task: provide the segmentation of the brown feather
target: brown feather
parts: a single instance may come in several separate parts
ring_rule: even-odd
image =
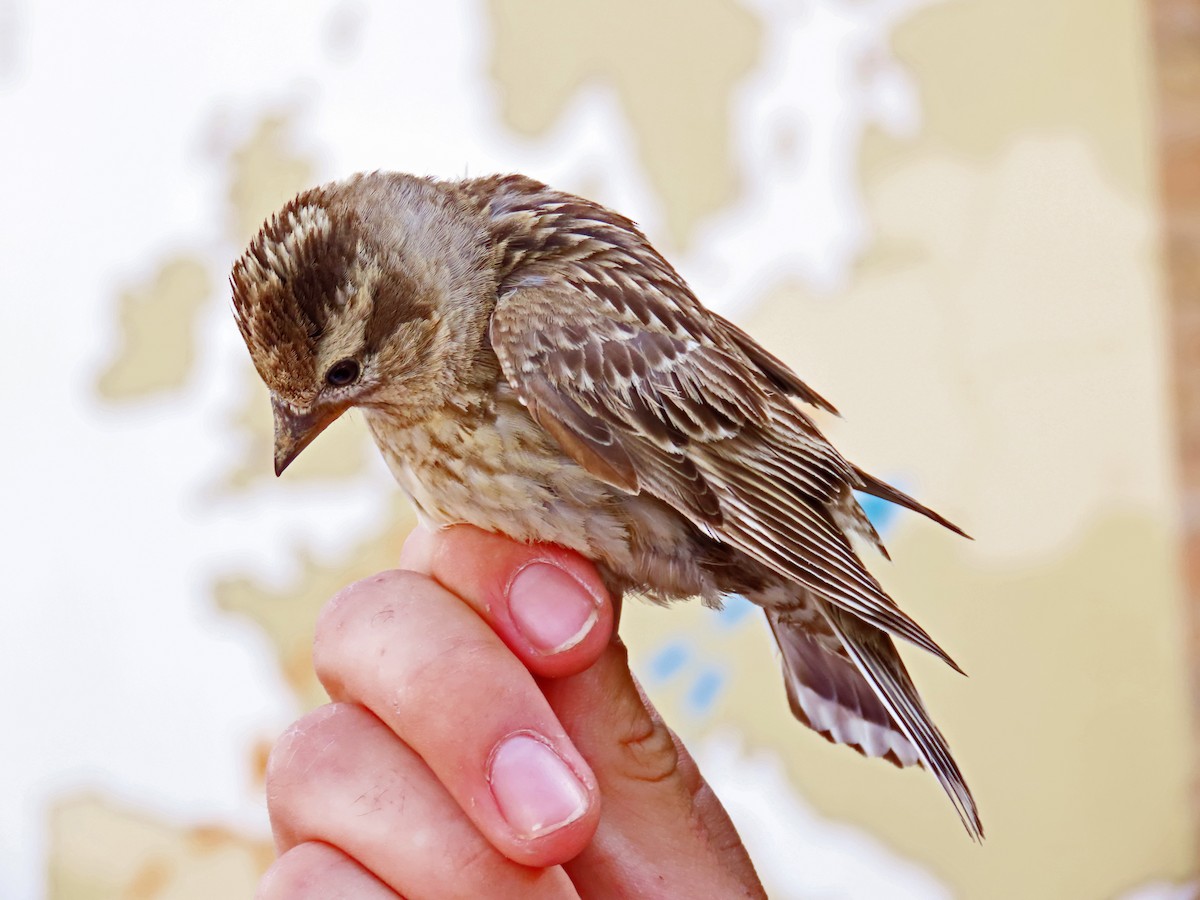
[[[644,332],[666,340],[668,349],[644,378],[620,383],[602,378],[604,350],[622,334],[611,309],[567,291],[535,285],[503,293],[492,316],[489,336],[504,372],[522,397],[534,396],[540,410],[549,408],[577,434],[604,421],[619,441],[629,436],[650,437],[671,455],[645,458],[637,476],[639,487],[670,503],[694,494],[680,494],[675,468],[686,458],[705,476],[703,495],[715,494],[722,515],[717,534],[768,567],[878,626],[937,655],[958,671],[958,665],[914,622],[899,610],[865,569],[821,505],[833,495],[833,485],[845,486],[852,472],[804,416],[782,400],[771,401],[758,374],[736,348],[683,342],[660,330]],[[563,363],[562,347],[582,348],[585,360],[583,372],[571,372]],[[707,429],[687,408],[706,399],[714,410]],[[578,443],[562,447],[586,468],[597,463],[596,453],[572,454]],[[754,471],[765,466],[781,477],[772,484]],[[668,327],[662,313],[646,317],[661,329]],[[756,424],[767,420],[767,409],[774,413],[774,429]],[[741,405],[733,409],[728,401],[740,393]],[[694,330],[703,337],[705,320],[701,318]],[[609,472],[607,465],[593,473],[604,479]],[[598,359],[592,367],[586,364],[589,352]],[[679,511],[694,514],[693,503]]]
[[[825,605],[822,610],[850,657],[874,689],[896,723],[920,753],[923,763],[935,776],[942,785],[969,834],[978,841],[983,838],[983,828],[975,802],[941,732],[935,726],[890,638],[876,630],[868,629],[836,607]]]
[[[579,461],[590,472],[608,484],[630,492],[636,492],[638,488],[637,474],[620,444],[613,440],[594,440],[570,426],[557,415],[549,411],[532,397],[526,404],[533,418],[549,432],[566,452]]]
[[[961,536],[971,540],[971,536],[958,526],[898,489],[870,475],[857,467],[853,468],[858,481],[852,486],[864,492],[904,507],[918,513]]]
[[[806,403],[835,415],[840,415],[839,411],[825,398],[813,390],[780,360],[764,348],[742,329],[727,320],[720,319],[730,338],[771,381],[778,389],[790,396],[794,396]]]
[[[845,652],[836,636],[825,626],[818,637],[816,623],[799,624],[790,620],[785,612],[772,610],[767,613],[768,622],[781,652],[789,705],[795,717],[830,741],[849,745],[864,755],[886,759],[898,766],[912,765],[920,760],[918,751],[897,724],[882,701]]]

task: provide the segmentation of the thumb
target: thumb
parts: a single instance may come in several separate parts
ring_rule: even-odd
[[[578,750],[588,760],[598,781],[602,802],[601,820],[591,844],[565,868],[574,881],[595,896],[684,896],[765,897],[751,862],[725,810],[702,777],[692,758],[644,695],[630,671],[625,646],[616,637],[591,667],[571,677],[541,680],[540,686]]]

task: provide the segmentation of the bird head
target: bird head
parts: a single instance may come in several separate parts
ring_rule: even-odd
[[[318,187],[298,195],[265,222],[233,267],[231,281],[235,318],[257,370],[270,392],[275,424],[275,471],[279,475],[322,431],[352,406],[378,409],[401,425],[415,422],[446,403],[477,355],[495,296],[494,264],[484,221],[448,184],[401,174],[373,173]]]

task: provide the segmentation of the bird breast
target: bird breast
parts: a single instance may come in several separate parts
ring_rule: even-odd
[[[466,523],[523,541],[557,543],[621,571],[630,568],[629,534],[620,496],[569,458],[530,416],[507,383],[493,389],[457,397],[422,422],[401,426],[380,409],[366,410],[367,423],[396,481],[415,505],[420,515],[435,526]]]

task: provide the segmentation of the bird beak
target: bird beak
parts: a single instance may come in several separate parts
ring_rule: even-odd
[[[278,477],[302,451],[324,430],[344,412],[346,407],[336,406],[322,406],[306,411],[298,411],[272,398],[274,425],[274,461],[275,473]]]

